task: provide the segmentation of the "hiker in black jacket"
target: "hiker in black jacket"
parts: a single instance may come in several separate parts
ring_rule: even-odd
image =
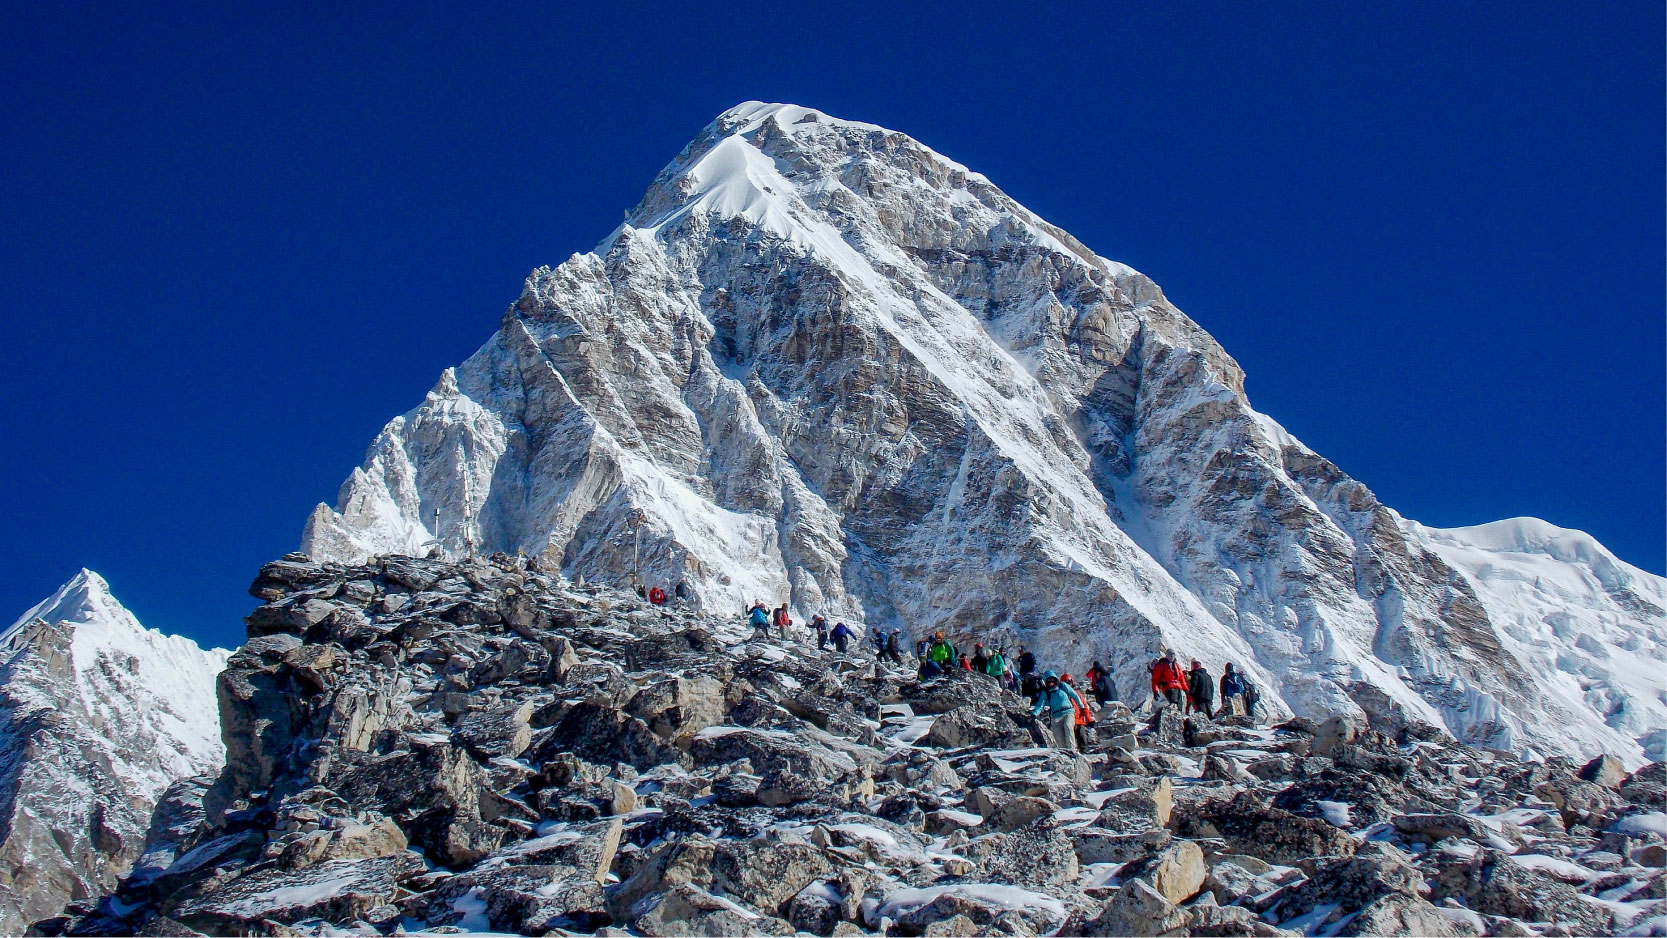
[[[1188,677],[1189,683],[1188,694],[1191,711],[1201,713],[1207,717],[1212,716],[1215,694],[1215,687],[1211,676],[1199,661],[1192,660]]]

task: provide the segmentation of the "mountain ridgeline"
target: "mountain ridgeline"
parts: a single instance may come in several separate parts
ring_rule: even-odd
[[[625,222],[590,252],[533,272],[493,338],[378,436],[332,507],[320,505],[305,525],[303,549],[318,561],[358,562],[384,554],[524,552],[571,576],[617,584],[685,582],[706,610],[729,612],[761,598],[874,626],[1025,643],[1053,657],[1106,661],[1125,696],[1142,693],[1148,661],[1171,645],[1217,671],[1231,660],[1267,689],[1273,709],[1314,718],[1362,712],[1441,725],[1466,742],[1527,755],[1614,753],[1632,765],[1664,754],[1667,713],[1656,678],[1667,655],[1667,581],[1623,563],[1586,535],[1527,518],[1450,531],[1416,525],[1249,405],[1238,363],[1142,274],[1096,254],[1008,197],[986,179],[902,134],[799,107],[748,102],[719,116],[663,170]]]

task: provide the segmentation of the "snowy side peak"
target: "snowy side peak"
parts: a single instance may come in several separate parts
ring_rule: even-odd
[[[1537,518],[1518,517],[1478,525],[1446,529],[1435,528],[1408,522],[1409,529],[1440,543],[1461,544],[1497,553],[1513,553],[1538,555],[1561,563],[1582,565],[1607,581],[1637,587],[1647,593],[1667,598],[1667,580],[1623,561],[1591,535],[1583,531],[1561,527]]]
[[[217,771],[224,759],[215,682],[230,653],[223,649],[203,650],[188,638],[145,628],[113,595],[107,581],[85,568],[0,633],[0,884],[0,933],[19,933],[30,922],[56,913],[67,899],[109,887],[139,856],[153,803],[177,779]]]
[[[136,628],[138,623],[112,596],[107,581],[96,572],[83,568],[50,596],[25,612],[0,635],[0,644],[30,622],[38,619],[51,625],[88,622],[98,620],[130,620]]]

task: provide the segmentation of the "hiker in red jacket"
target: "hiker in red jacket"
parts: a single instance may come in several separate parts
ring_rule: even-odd
[[[1152,686],[1155,698],[1160,698],[1173,706],[1184,707],[1188,685],[1187,676],[1179,662],[1175,650],[1171,649],[1155,665],[1152,671]]]

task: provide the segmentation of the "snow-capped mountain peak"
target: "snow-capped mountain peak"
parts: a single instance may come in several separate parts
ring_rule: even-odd
[[[1571,720],[1569,690],[1510,635],[1512,578],[1489,580],[1437,536],[1407,525],[1367,489],[1251,407],[1238,363],[1141,273],[1100,257],[977,174],[904,135],[798,106],[747,102],[714,119],[657,177],[637,207],[594,251],[533,272],[494,337],[409,413],[387,425],[332,507],[318,506],[302,541],[316,559],[358,560],[376,553],[523,551],[586,579],[683,583],[712,610],[765,599],[867,625],[1033,646],[1066,671],[1103,660],[1127,695],[1144,696],[1147,663],[1167,646],[1217,672],[1231,660],[1267,689],[1273,706],[1316,717],[1363,708],[1377,719],[1433,721],[1472,743],[1586,753],[1605,747],[1636,763],[1667,718],[1659,701],[1629,679],[1610,679],[1607,704],[1584,700]],[[1655,588],[1635,577],[1600,610],[1645,663],[1667,660]],[[1515,525],[1551,564],[1597,554],[1570,536],[1541,538]],[[1558,654],[1577,640],[1550,630]]]

